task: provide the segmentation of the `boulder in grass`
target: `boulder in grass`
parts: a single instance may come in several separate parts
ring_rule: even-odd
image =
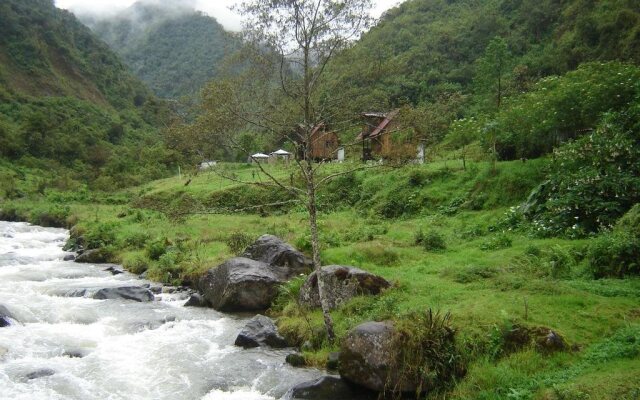
[[[411,382],[400,378],[395,366],[400,355],[400,351],[394,342],[395,328],[391,322],[366,322],[352,329],[342,341],[339,359],[339,373],[342,378],[354,384],[376,392],[383,392],[390,387],[396,392],[416,393],[418,382]]]
[[[74,261],[78,263],[103,264],[108,262],[111,257],[111,253],[107,249],[101,248],[99,249],[90,249],[84,251],[76,257]]]
[[[245,348],[251,348],[265,346],[275,348],[283,348],[288,347],[286,340],[280,335],[274,322],[268,317],[261,315],[257,315],[250,320],[243,328],[235,340],[235,345]]]
[[[242,257],[266,263],[275,266],[283,268],[286,276],[288,278],[301,274],[305,274],[311,272],[313,268],[313,264],[311,260],[302,253],[289,244],[277,237],[272,235],[262,235],[242,253]]]
[[[120,299],[142,302],[146,302],[153,301],[155,298],[153,294],[149,289],[141,287],[134,286],[132,287],[126,287],[104,288],[97,291],[92,297],[93,299],[106,300],[122,300]]]
[[[215,268],[210,269],[199,281],[199,290],[206,301],[216,310],[229,312],[252,311],[260,311],[269,308],[278,293],[278,287],[286,281],[287,275],[281,268],[272,266],[263,262],[241,257],[237,257],[229,260]]]
[[[354,267],[335,265],[321,267],[320,280],[321,278],[324,284],[325,292],[329,308],[334,309],[344,302],[358,295],[376,295],[391,286],[390,282],[379,276]],[[309,307],[315,308],[320,307],[320,300],[318,292],[318,275],[315,271],[307,278],[300,291],[300,302]]]

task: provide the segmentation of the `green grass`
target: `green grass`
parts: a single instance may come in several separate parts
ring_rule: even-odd
[[[328,201],[319,218],[323,263],[352,265],[377,273],[395,283],[393,288],[378,297],[356,298],[333,313],[339,338],[359,322],[392,318],[429,309],[452,313],[459,344],[469,359],[468,374],[445,397],[463,399],[537,399],[594,398],[634,398],[633,378],[638,370],[638,354],[604,359],[589,356],[601,348],[623,342],[620,332],[637,329],[640,318],[640,279],[594,280],[584,271],[583,249],[591,240],[541,239],[528,236],[526,232],[512,231],[502,223],[511,207],[524,199],[542,178],[544,159],[526,162],[499,163],[497,173],[492,172],[488,163],[471,163],[467,171],[442,163],[393,169],[373,169],[360,172],[348,181],[350,186],[320,193]],[[93,194],[85,201],[70,200],[70,194],[60,193],[36,201],[8,203],[26,212],[47,206],[68,205],[70,218],[87,232],[108,224],[114,231],[120,259],[137,270],[148,266],[150,277],[172,283],[189,282],[233,255],[228,238],[239,232],[251,238],[271,232],[306,251],[309,243],[306,215],[300,206],[267,212],[194,214],[175,221],[162,212],[131,207],[146,198],[171,202],[185,194],[200,205],[213,195],[246,188],[210,172],[195,175],[188,186],[183,185],[189,177],[165,179],[123,192],[111,194]],[[546,356],[528,347],[501,358],[491,357],[498,327],[514,323],[551,328],[562,335],[574,350]],[[319,312],[298,309],[293,298],[284,297],[273,311],[284,334],[300,342],[313,338],[315,349],[304,353],[309,363],[321,366],[328,353],[337,347],[322,340],[322,318]],[[444,241],[447,248],[429,252],[416,239],[417,232],[436,232]],[[226,171],[243,180],[259,179],[256,167],[230,165]],[[152,241],[165,243],[168,256],[150,261],[147,248]],[[269,165],[270,171],[280,177],[291,177],[292,169]],[[337,172],[349,165],[330,165],[328,171]],[[398,214],[393,209],[398,202],[407,203]]]

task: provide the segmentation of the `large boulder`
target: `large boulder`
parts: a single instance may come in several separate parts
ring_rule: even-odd
[[[397,361],[400,355],[400,350],[394,342],[395,328],[391,322],[366,322],[356,327],[348,333],[342,342],[339,360],[339,373],[343,379],[373,391],[382,392],[391,389],[395,392],[415,392],[418,386],[416,382],[411,382],[401,378],[397,367]]]
[[[110,252],[105,249],[91,249],[84,251],[76,257],[74,261],[78,263],[85,263],[98,264],[107,263],[109,260],[111,255]]]
[[[313,265],[312,261],[299,251],[289,244],[277,237],[272,235],[261,235],[254,243],[247,247],[241,256],[250,259],[286,269],[287,278],[297,275],[309,273],[313,269]]]
[[[207,302],[216,310],[232,312],[241,311],[260,311],[269,308],[278,293],[278,287],[287,280],[287,274],[281,268],[275,267],[263,262],[241,257],[237,257],[229,260],[215,268],[209,270],[199,281],[199,290]]]
[[[284,398],[288,400],[364,400],[378,398],[375,394],[369,393],[355,388],[340,378],[333,376],[325,376],[312,381],[304,382],[295,386],[288,391]]]
[[[358,295],[377,295],[383,290],[391,286],[390,282],[381,277],[357,268],[348,266],[330,265],[321,268],[320,279],[322,279],[327,300],[327,305],[330,309],[334,309],[344,302]],[[312,308],[320,307],[320,300],[318,292],[318,273],[314,271],[307,279],[301,288],[299,298],[301,303]]]
[[[12,324],[11,321],[16,319],[6,307],[2,305],[0,305],[0,328],[9,326]]]
[[[188,300],[184,305],[186,307],[208,307],[209,305],[208,303],[201,294],[197,293],[192,293],[194,294],[191,294]]]
[[[94,299],[98,299],[103,300],[107,299],[114,300],[120,299],[137,301],[138,302],[144,302],[153,301],[155,298],[152,292],[147,288],[132,286],[134,287],[126,287],[104,288],[97,291],[92,297]]]
[[[261,315],[256,315],[246,324],[240,332],[235,341],[235,345],[245,348],[251,348],[263,346],[266,346],[274,348],[283,348],[288,347],[286,340],[280,335],[274,322],[268,317]]]

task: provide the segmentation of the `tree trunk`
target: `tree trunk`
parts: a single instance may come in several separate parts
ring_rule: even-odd
[[[330,314],[323,281],[320,277],[321,264],[320,257],[320,246],[318,234],[317,217],[317,210],[313,171],[310,161],[308,162],[307,175],[308,209],[312,249],[312,260],[317,277],[318,287],[318,292],[326,330],[327,336],[330,342],[334,342],[335,336],[332,318]]]

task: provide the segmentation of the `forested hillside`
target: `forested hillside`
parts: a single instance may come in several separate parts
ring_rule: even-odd
[[[155,93],[162,97],[173,98],[196,93],[210,79],[215,76],[216,67],[224,57],[237,47],[237,40],[230,34],[214,19],[177,2],[151,3],[142,1],[135,4],[111,18],[103,19],[93,16],[80,17],[88,25],[120,55],[136,75],[148,84]]]
[[[25,179],[24,167],[41,170],[38,187],[40,191],[49,186],[75,187],[81,182],[90,182],[95,187],[112,188],[163,175],[165,170],[162,164],[164,152],[157,129],[167,117],[169,111],[138,79],[132,76],[114,53],[70,13],[56,8],[51,0],[5,0],[0,5],[0,161],[7,167],[2,169],[2,185],[8,197],[23,195],[15,190],[15,180]]]
[[[367,108],[389,108],[409,103],[413,105],[429,102],[441,102],[455,93],[470,94],[476,90],[477,64],[492,39],[499,36],[505,40],[508,67],[506,93],[513,94],[528,90],[533,82],[544,76],[563,74],[588,61],[621,60],[640,63],[640,3],[633,0],[606,0],[602,1],[582,0],[518,0],[514,1],[494,0],[410,0],[390,10],[384,15],[378,25],[365,34],[358,43],[339,57],[331,66],[331,89],[339,88],[355,101],[347,112],[358,112]],[[459,112],[469,115],[471,110],[467,108]]]

